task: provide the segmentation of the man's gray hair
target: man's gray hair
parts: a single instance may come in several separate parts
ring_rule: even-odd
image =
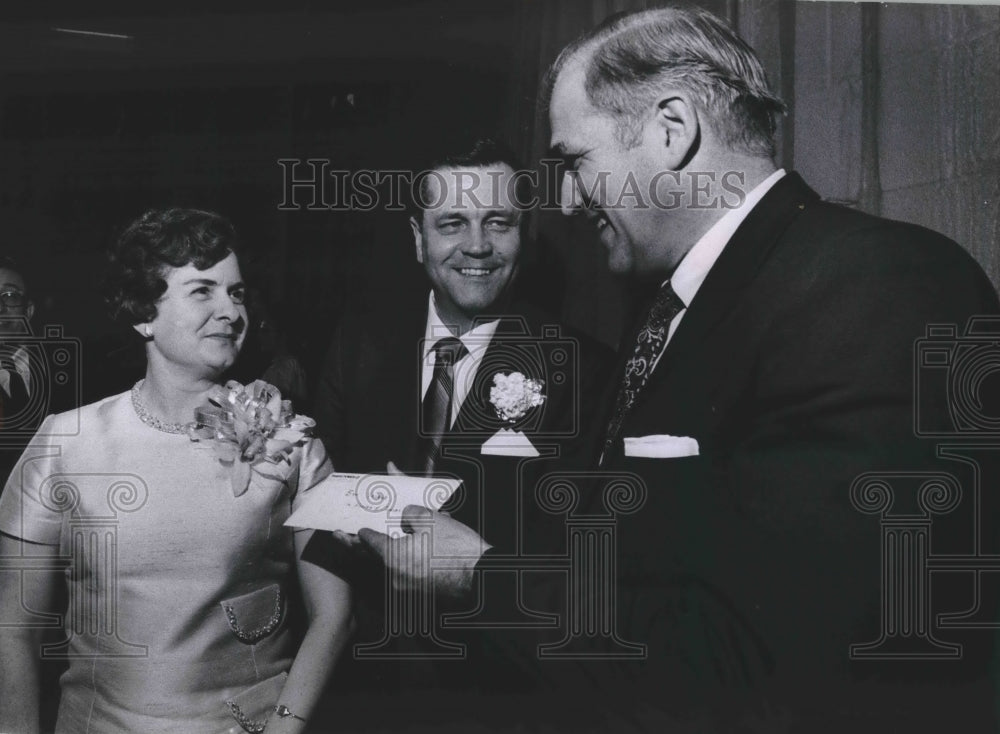
[[[613,16],[565,48],[548,71],[546,89],[548,100],[558,74],[571,59],[581,58],[585,64],[585,90],[592,105],[617,117],[619,141],[630,147],[637,145],[641,127],[665,87],[676,86],[688,91],[708,117],[708,124],[731,150],[773,158],[774,152],[775,114],[786,111],[782,100],[770,91],[762,65],[754,51],[715,15],[695,7],[667,7]]]

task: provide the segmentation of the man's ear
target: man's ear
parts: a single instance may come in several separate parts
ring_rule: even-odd
[[[29,321],[33,318],[35,311],[35,305],[33,301],[29,300],[27,305],[26,312],[27,318]]]
[[[666,165],[669,170],[679,170],[689,162],[696,152],[701,140],[700,114],[697,108],[692,102],[688,94],[674,91],[664,94],[658,102],[653,135],[657,137],[664,150]]]
[[[416,257],[418,263],[423,264],[423,240],[421,224],[417,221],[416,217],[411,216],[409,221],[414,238]]]

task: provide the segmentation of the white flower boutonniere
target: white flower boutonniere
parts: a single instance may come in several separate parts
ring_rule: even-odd
[[[546,396],[542,394],[543,382],[537,379],[527,378],[520,372],[513,372],[507,375],[500,373],[494,375],[493,386],[490,390],[490,401],[500,419],[512,423],[522,419],[531,408],[539,406],[545,402]]]
[[[210,404],[195,410],[195,421],[186,426],[191,441],[210,440],[220,462],[232,467],[232,485],[235,497],[245,493],[249,485],[251,469],[267,463],[276,465],[281,462],[290,463],[290,454],[295,447],[303,445],[310,435],[315,423],[311,418],[293,413],[290,401],[281,399],[280,391],[268,383],[258,380],[246,386],[231,380],[223,387],[217,387],[209,397]]]

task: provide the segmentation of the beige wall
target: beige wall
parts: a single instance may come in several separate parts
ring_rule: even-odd
[[[968,248],[1000,288],[1000,7],[986,6],[800,2],[792,4],[794,40],[776,36],[781,8],[777,2],[740,2],[739,30],[762,54],[777,82],[787,89],[780,62],[781,43],[794,43],[791,126],[792,145],[784,145],[785,165],[792,165],[825,197],[895,219],[918,223],[946,234]]]

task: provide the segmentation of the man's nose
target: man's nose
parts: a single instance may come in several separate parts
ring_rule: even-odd
[[[484,256],[489,254],[493,251],[493,246],[490,233],[486,231],[482,226],[470,228],[469,236],[466,240],[462,249],[467,254],[477,256]]]
[[[572,173],[565,173],[562,179],[560,197],[560,206],[562,214],[568,216],[573,214],[584,205],[577,183],[577,176]]]

